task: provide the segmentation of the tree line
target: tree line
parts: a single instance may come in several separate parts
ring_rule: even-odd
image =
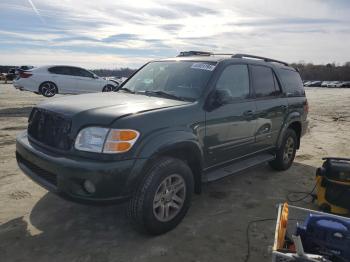
[[[112,76],[120,78],[121,77],[128,77],[132,75],[136,70],[137,69],[125,68],[122,68],[118,69],[102,69],[90,70],[99,76],[105,77],[109,77]]]
[[[309,80],[332,81],[350,81],[350,62],[348,62],[341,66],[333,64],[320,65],[308,64],[304,64],[300,63],[296,64],[292,64],[292,66],[298,69],[303,80]]]
[[[304,63],[294,63],[290,65],[299,69],[301,76],[303,80],[309,80],[332,81],[350,81],[350,61],[341,66],[334,64],[319,65],[315,65],[311,63],[306,64]],[[120,78],[121,77],[128,77],[137,70],[126,67],[127,68],[107,69],[95,69],[91,71],[100,76],[107,77],[112,76]],[[9,69],[15,66],[0,66],[0,73],[6,73]]]

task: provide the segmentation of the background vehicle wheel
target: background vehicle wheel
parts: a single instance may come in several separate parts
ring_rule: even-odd
[[[110,92],[114,91],[114,86],[112,85],[107,85],[103,87],[102,92]]]
[[[193,179],[193,175],[190,168],[182,161],[178,159],[168,157],[164,157],[159,159],[151,166],[144,179],[135,193],[129,204],[128,211],[128,215],[133,221],[138,228],[150,234],[156,235],[164,233],[173,229],[180,223],[187,212],[190,205],[194,184]]]
[[[296,134],[294,130],[290,129],[287,129],[284,136],[282,143],[279,149],[277,149],[276,154],[276,159],[268,163],[270,164],[270,165],[273,169],[281,171],[289,169],[292,164],[294,160],[297,148],[298,139]]]
[[[50,82],[45,82],[41,84],[39,88],[39,93],[46,97],[53,97],[54,95],[58,93],[58,91],[57,87],[54,83]]]

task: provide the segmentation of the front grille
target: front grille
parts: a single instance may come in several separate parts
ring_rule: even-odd
[[[43,179],[49,183],[57,187],[57,175],[47,171],[39,167],[23,158],[21,155],[16,152],[16,155],[17,161],[25,166],[30,170],[36,175]]]
[[[72,141],[69,137],[69,133],[71,128],[71,120],[59,114],[42,109],[34,108],[31,113],[28,122],[28,135],[38,141],[46,145],[60,149],[65,150],[69,150],[71,147]]]

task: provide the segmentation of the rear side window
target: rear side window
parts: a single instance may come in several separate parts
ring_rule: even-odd
[[[252,82],[255,93],[255,96],[259,98],[262,97],[267,97],[279,95],[281,93],[278,84],[278,82],[271,68],[263,66],[254,66],[256,65],[252,66],[251,65]]]
[[[231,65],[226,67],[218,80],[216,85],[216,89],[221,90],[226,90],[229,95],[232,99],[239,98],[247,98],[249,95],[249,75],[247,65],[242,65],[239,64],[235,65]]]
[[[279,72],[280,78],[283,84],[288,95],[297,96],[303,96],[306,94],[305,93],[302,81],[300,76],[298,72],[292,70],[286,69],[280,69]]]

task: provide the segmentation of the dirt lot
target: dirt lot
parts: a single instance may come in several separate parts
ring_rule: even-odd
[[[350,156],[350,89],[321,89],[315,88],[307,90],[310,107],[310,130],[303,140],[294,165],[290,170],[282,173],[272,171],[267,165],[259,167],[205,186],[203,194],[195,197],[190,211],[178,228],[165,235],[157,237],[148,237],[135,232],[124,215],[124,206],[98,207],[85,206],[65,201],[46,191],[23,175],[16,165],[15,156],[15,135],[26,127],[27,117],[33,105],[45,98],[31,93],[17,91],[9,84],[0,84],[0,244],[0,261],[61,261],[119,261],[237,261],[244,261],[247,252],[246,235],[246,228],[249,221],[261,218],[274,218],[276,214],[276,204],[285,200],[286,194],[290,191],[311,190],[314,184],[315,168],[321,165],[323,156]],[[274,222],[268,221],[254,225],[249,233],[252,247],[250,261],[271,261],[269,250],[273,240]],[[315,207],[303,202],[298,205]]]

